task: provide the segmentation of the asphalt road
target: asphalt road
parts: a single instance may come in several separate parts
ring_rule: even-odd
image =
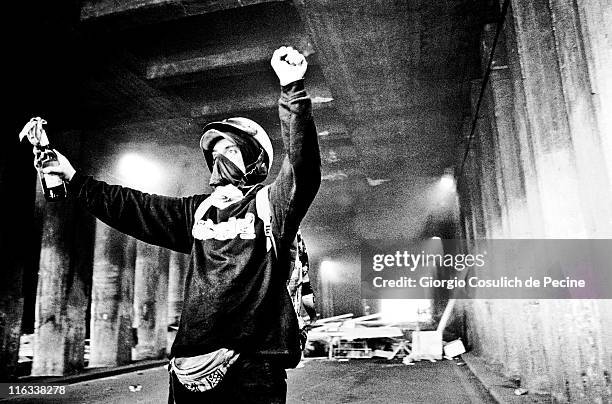
[[[487,395],[466,366],[457,366],[456,361],[441,361],[433,363],[426,361],[418,362],[410,367],[397,362],[366,360],[353,360],[346,362],[341,362],[322,360],[312,360],[305,363],[304,367],[288,371],[288,403],[382,403],[489,403],[493,400]],[[26,397],[9,399],[8,403],[93,403],[108,404],[163,403],[167,402],[168,381],[166,367],[159,367],[114,376],[67,385],[65,395],[48,395],[42,398]]]

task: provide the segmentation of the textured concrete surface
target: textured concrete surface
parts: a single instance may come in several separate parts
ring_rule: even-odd
[[[465,239],[472,240],[471,247],[478,248],[478,238],[609,238],[612,233],[612,179],[609,174],[609,111],[605,112],[609,79],[600,75],[599,63],[609,60],[612,4],[596,1],[576,4],[563,0],[550,0],[546,2],[512,1],[493,62],[495,67],[489,83],[489,89],[479,112],[479,120],[462,177],[458,180]],[[612,302],[608,300],[543,300],[476,300],[465,303],[466,337],[474,352],[487,363],[497,366],[501,374],[533,392],[550,393],[557,402],[609,402],[612,396],[610,373],[612,357],[608,343]],[[491,270],[499,276],[515,273],[518,267],[531,268],[536,275],[539,267],[530,257],[518,256],[515,260],[501,263]],[[497,27],[486,26],[481,45],[481,58],[483,63],[490,59],[492,36]],[[480,82],[472,89],[474,99],[480,92]],[[477,114],[473,104],[472,115]]]
[[[540,394],[524,389],[525,393],[520,395],[515,393],[520,388],[515,381],[508,378],[502,372],[503,367],[500,364],[495,366],[488,363],[482,358],[476,356],[470,353],[461,355],[470,371],[478,380],[488,393],[496,402],[506,404],[539,403],[550,403],[554,402],[550,395]]]
[[[487,395],[474,377],[465,366],[457,366],[455,361],[420,362],[410,367],[397,362],[356,360],[347,362],[332,362],[321,360],[312,360],[305,363],[304,368],[288,370],[288,404],[305,403],[484,403],[493,402],[491,396]],[[30,398],[12,399],[11,403],[161,403],[167,401],[167,372],[164,366],[105,378],[67,385],[67,394],[62,397],[51,397],[36,401]],[[142,386],[139,391],[131,392],[129,386]]]

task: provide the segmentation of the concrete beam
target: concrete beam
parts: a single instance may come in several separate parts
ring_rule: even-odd
[[[277,2],[282,0],[212,0],[202,1],[180,0],[104,0],[100,1],[92,0],[87,0],[82,3],[80,14],[81,21],[89,21],[103,18],[116,17],[124,17],[128,16],[134,18],[134,15],[145,15],[140,17],[140,21],[145,20],[147,23],[157,22],[210,13],[264,3]]]
[[[238,47],[232,46],[226,46],[222,49],[200,49],[188,55],[173,55],[148,63],[145,70],[145,77],[150,80],[157,80],[165,78],[215,71],[220,71],[226,75],[249,73],[259,70],[258,65],[262,66],[262,70],[270,70],[269,62],[273,51],[283,44],[290,44],[304,54],[311,65],[315,63],[314,50],[307,37],[302,35],[294,35],[287,38],[270,39],[253,44]]]
[[[247,94],[236,93],[226,94],[227,98],[211,100],[201,101],[196,106],[192,107],[190,113],[191,117],[200,120],[204,118],[214,118],[220,116],[230,116],[240,112],[257,111],[264,111],[278,108],[279,90],[259,89],[257,93],[245,93]],[[313,110],[331,108],[333,99],[330,90],[321,85],[316,86],[307,84],[307,90],[312,100]],[[244,89],[235,89],[238,91],[242,90],[244,93]]]

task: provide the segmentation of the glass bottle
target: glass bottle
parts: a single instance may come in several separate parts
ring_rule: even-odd
[[[46,167],[59,165],[57,154],[47,145],[39,145],[34,146],[37,150],[37,166],[39,177],[46,201],[57,201],[65,199],[67,195],[67,191],[64,181],[58,175],[52,174],[46,174],[41,170]]]

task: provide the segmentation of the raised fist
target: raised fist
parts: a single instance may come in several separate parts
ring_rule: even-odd
[[[307,68],[307,63],[305,57],[299,52],[291,47],[284,47],[284,46],[277,49],[273,54],[271,61],[271,65],[279,79],[280,85],[284,86],[295,81],[303,79]]]

